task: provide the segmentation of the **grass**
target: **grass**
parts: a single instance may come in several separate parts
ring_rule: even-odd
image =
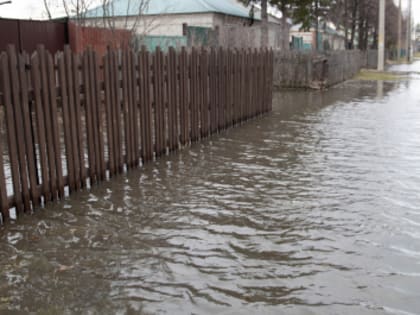
[[[392,65],[399,64],[407,64],[407,58],[403,57],[403,58],[398,59],[400,60],[387,60],[387,63]]]
[[[368,81],[382,80],[386,81],[401,80],[407,78],[407,76],[405,75],[401,75],[393,73],[388,72],[384,72],[372,70],[361,70],[358,75],[356,75],[355,79],[360,80],[370,80]]]

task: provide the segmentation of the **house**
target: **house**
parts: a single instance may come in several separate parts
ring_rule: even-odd
[[[303,50],[316,50],[316,42],[318,39],[318,48],[320,51],[329,50],[345,50],[345,39],[344,35],[339,32],[329,25],[328,24],[320,25],[318,33],[318,36],[317,36],[315,27],[311,27],[309,31],[305,31],[301,30],[302,24],[296,24],[291,27],[290,32],[290,42],[294,42],[296,38],[300,38],[303,44],[296,48]]]
[[[253,18],[250,14],[250,10],[236,0],[151,0],[139,11],[139,6],[132,3],[140,0],[112,0],[106,7],[100,6],[87,11],[84,17],[87,25],[101,27],[112,27],[118,29],[129,29],[140,43],[145,44],[152,49],[156,46],[175,46],[194,45],[234,47],[260,47],[261,27],[260,11],[256,8]],[[269,15],[269,47],[275,48],[288,47],[288,26],[284,27],[282,21],[277,16]]]

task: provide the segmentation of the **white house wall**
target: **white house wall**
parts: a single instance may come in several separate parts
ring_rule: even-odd
[[[226,47],[260,47],[261,25],[260,21],[255,21],[253,25],[249,27],[249,19],[215,13],[201,13],[197,14],[178,14],[151,16],[144,16],[140,18],[132,17],[121,17],[115,18],[106,22],[116,29],[127,29],[135,31],[138,35],[161,36],[183,36],[183,24],[190,26],[204,27],[214,29],[217,27],[219,30],[218,40],[219,45]],[[269,46],[275,49],[288,49],[289,26],[284,27],[280,24],[274,23],[269,23]],[[100,27],[104,27],[104,19],[87,19],[85,25]]]
[[[132,30],[134,27],[137,34],[155,36],[183,36],[183,24],[186,23],[189,25],[204,27],[214,27],[214,13],[203,13],[201,14],[177,14],[153,16],[144,16],[140,18],[132,17],[122,17],[114,18],[111,24],[116,28],[127,29]],[[87,25],[92,26],[103,27],[104,23],[103,19],[89,19],[86,23]]]

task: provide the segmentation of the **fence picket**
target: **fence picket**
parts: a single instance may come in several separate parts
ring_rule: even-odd
[[[88,167],[89,173],[90,183],[91,185],[95,183],[97,179],[96,176],[96,166],[94,138],[92,110],[92,89],[91,87],[93,83],[90,77],[90,72],[89,51],[86,51],[83,56],[83,76],[84,98],[84,103],[83,101],[85,123],[87,135],[86,134],[87,142],[87,146],[89,169]]]
[[[47,63],[48,79],[50,102],[50,112],[53,135],[52,139],[53,141],[55,157],[56,174],[57,178],[58,195],[59,199],[64,197],[64,181],[62,171],[62,160],[61,156],[60,135],[61,135],[58,120],[57,98],[56,95],[56,79],[55,66],[51,55],[48,51],[46,54]]]
[[[33,141],[33,133],[32,118],[29,100],[28,98],[29,92],[29,85],[28,76],[25,70],[25,65],[27,61],[25,54],[18,56],[19,82],[21,89],[21,95],[20,114],[22,118],[24,127],[24,137],[26,148],[26,161],[28,168],[31,198],[32,206],[35,207],[39,206],[40,202],[39,193],[37,182],[37,171],[36,162],[35,147]]]
[[[152,116],[151,97],[150,93],[151,89],[150,62],[149,52],[143,47],[139,58],[139,62],[141,66],[140,70],[141,72],[141,102],[140,106],[141,126],[141,132],[142,162],[144,163],[153,159],[153,149],[152,126]]]
[[[180,120],[181,140],[181,144],[184,145],[188,144],[189,140],[189,134],[188,111],[188,74],[187,69],[188,65],[187,60],[187,53],[185,47],[183,47],[179,56],[180,80]]]
[[[96,132],[96,141],[95,143],[97,155],[97,171],[101,180],[104,180],[106,176],[106,165],[104,157],[104,148],[103,109],[103,105],[100,80],[104,76],[100,72],[99,63],[96,52],[92,50],[91,53],[93,72],[93,78],[94,86],[93,84],[95,98],[94,115],[95,123],[94,127]]]
[[[64,61],[64,73],[65,75],[63,79],[66,80],[67,85],[65,87],[65,91],[67,95],[68,99],[69,117],[70,128],[69,133],[70,131],[71,150],[72,156],[74,171],[74,180],[75,182],[74,187],[77,191],[81,188],[80,163],[79,157],[77,128],[72,126],[77,126],[76,115],[76,105],[74,93],[73,80],[72,55],[69,46],[66,46],[64,50],[63,63]]]
[[[166,134],[165,127],[164,110],[163,91],[164,77],[163,64],[163,56],[161,51],[158,46],[154,53],[153,64],[153,75],[154,97],[154,121],[155,133],[155,153],[156,157],[158,157],[165,153],[166,149],[165,132]]]
[[[109,168],[109,176],[113,177],[116,171],[115,158],[114,139],[113,113],[112,108],[111,75],[111,69],[112,63],[110,51],[108,50],[107,54],[103,57],[104,73],[104,81],[105,103],[106,120],[107,134],[107,145]]]
[[[66,152],[67,172],[68,176],[68,183],[70,191],[71,192],[76,189],[75,173],[73,156],[72,137],[72,131],[70,119],[70,111],[67,92],[66,85],[67,87],[67,80],[65,71],[64,56],[59,56],[58,61],[58,67],[60,88],[61,98],[61,104],[63,113],[64,135],[65,144]]]
[[[168,133],[169,137],[168,146],[170,151],[176,150],[178,143],[178,131],[177,124],[178,117],[177,94],[177,73],[176,54],[175,49],[171,47],[168,53],[167,65],[168,69],[167,76],[167,84],[168,106]]]
[[[130,131],[131,135],[132,155],[132,167],[137,167],[139,164],[139,155],[138,132],[138,96],[137,89],[138,83],[137,66],[136,59],[133,52],[129,51],[128,55],[129,61],[129,77],[130,115],[130,119],[131,126]]]
[[[50,180],[48,166],[48,158],[46,138],[46,130],[44,118],[42,98],[41,91],[41,79],[40,66],[39,55],[35,54],[31,59],[32,77],[34,96],[35,113],[36,127],[36,131],[38,144],[39,158],[41,168],[42,184],[41,194],[43,194],[44,198],[44,202],[51,200]]]
[[[123,166],[122,158],[121,129],[121,93],[119,65],[119,57],[113,50],[111,53],[112,62],[111,71],[111,75],[112,83],[111,81],[113,102],[112,105],[112,115],[114,130],[114,145],[115,153],[116,167],[117,173],[121,173]]]
[[[217,87],[216,82],[217,84],[216,73],[216,53],[214,48],[212,47],[210,52],[209,65],[209,86],[210,94],[209,92],[210,98],[209,103],[210,111],[210,133],[215,133],[217,130]]]
[[[206,49],[202,48],[201,52],[200,63],[200,87],[201,105],[200,114],[201,137],[204,138],[208,136],[209,132],[209,108],[208,85],[208,54]]]
[[[121,58],[122,70],[121,72],[122,76],[122,106],[124,126],[124,137],[125,155],[125,159],[124,161],[127,167],[131,166],[131,150],[132,148],[130,142],[130,128],[129,107],[128,74],[128,64],[127,51],[123,51]]]
[[[43,117],[43,120],[45,124],[46,144],[48,160],[48,164],[50,191],[50,196],[53,201],[57,198],[57,181],[56,166],[53,133],[53,128],[51,118],[51,110],[49,90],[50,83],[47,74],[47,59],[45,51],[43,47],[39,46],[37,50],[37,53],[39,57],[39,62],[41,78],[41,85],[42,99],[40,104]]]

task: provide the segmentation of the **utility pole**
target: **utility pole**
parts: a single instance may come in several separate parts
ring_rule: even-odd
[[[407,55],[407,62],[410,62],[411,60],[411,37],[412,31],[411,33],[412,27],[411,25],[412,21],[412,0],[409,0],[408,14],[407,23],[407,41],[406,45]]]
[[[384,70],[385,56],[385,44],[384,46],[385,38],[385,0],[379,0],[379,26],[378,47],[378,64],[377,68],[379,72]]]
[[[399,0],[398,13],[398,35],[397,52],[397,60],[400,60],[401,58],[401,51],[402,45],[401,41],[402,29],[402,15],[401,0]]]

